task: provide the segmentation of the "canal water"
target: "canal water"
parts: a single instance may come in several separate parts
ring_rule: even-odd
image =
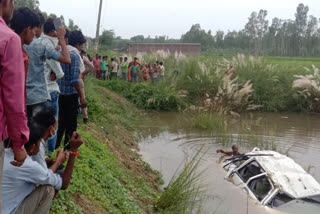
[[[275,150],[292,158],[306,170],[320,183],[320,115],[316,115],[275,113],[258,113],[242,115],[240,118],[227,118],[224,123],[228,130],[222,129],[214,129],[203,130],[194,128],[191,116],[188,114],[172,113],[156,113],[146,116],[149,118],[141,127],[140,153],[143,159],[155,169],[161,172],[165,183],[164,187],[168,184],[177,171],[182,167],[185,160],[191,157],[201,148],[205,153],[201,166],[204,171],[202,178],[202,185],[206,185],[206,199],[204,204],[202,213],[233,214],[250,214],[279,213],[265,208],[259,205],[253,200],[248,198],[245,192],[224,179],[226,173],[221,167],[220,159],[222,155],[216,153],[216,149],[231,150],[232,144],[238,144],[241,153],[248,152],[257,147],[264,149]]]

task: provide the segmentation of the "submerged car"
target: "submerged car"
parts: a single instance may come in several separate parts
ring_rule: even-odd
[[[260,151],[257,147],[251,152],[239,156],[235,156],[225,160],[222,167],[227,171],[226,179],[232,182],[246,191],[250,197],[267,207],[279,210],[284,212],[298,214],[320,214],[320,184],[298,164],[292,159],[277,152],[271,151]]]

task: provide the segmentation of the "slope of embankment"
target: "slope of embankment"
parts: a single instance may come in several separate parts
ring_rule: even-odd
[[[88,76],[86,83],[86,93],[89,109],[89,124],[83,124],[79,116],[79,126],[78,130],[84,138],[85,143],[80,150],[80,155],[76,161],[72,181],[67,191],[60,191],[58,198],[53,202],[51,213],[57,214],[61,214],[65,213],[70,214],[83,213],[87,214],[98,213],[129,213],[127,214],[153,213],[153,203],[159,195],[159,184],[161,181],[157,172],[153,171],[146,163],[142,161],[137,153],[138,148],[134,136],[135,126],[138,116],[143,113],[138,110],[130,103],[123,98],[98,85],[96,80]]]

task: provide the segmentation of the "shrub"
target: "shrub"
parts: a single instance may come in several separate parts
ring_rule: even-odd
[[[262,106],[259,110],[271,112],[286,111],[299,111],[304,110],[297,104],[301,101],[294,96],[296,90],[292,88],[292,83],[294,80],[294,75],[299,74],[304,74],[308,71],[303,71],[297,70],[296,66],[283,64],[267,64],[264,58],[249,56],[239,55],[230,60],[232,61],[225,60],[224,64],[232,64],[237,72],[238,82],[243,84],[250,80],[254,90],[249,100],[254,104]]]
[[[123,96],[140,108],[148,110],[165,111],[178,111],[185,108],[185,104],[181,97],[178,96],[175,90],[167,86],[162,87],[148,83],[129,83],[124,81],[118,80],[109,81],[105,82],[100,81],[99,84],[110,89],[111,90],[116,92]]]
[[[319,104],[320,98],[320,79],[319,70],[316,66],[312,66],[313,70],[313,74],[309,75],[295,75],[296,79],[293,83],[293,88],[295,88],[299,89],[297,92],[299,96],[302,100],[305,100],[305,104],[307,105],[307,108],[311,110],[316,112],[320,112],[320,102]],[[306,69],[307,71],[311,71],[307,68]]]

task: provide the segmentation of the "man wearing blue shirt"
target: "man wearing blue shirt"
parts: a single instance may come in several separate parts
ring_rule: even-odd
[[[64,145],[65,149],[70,149],[69,142],[72,134],[77,128],[77,119],[79,104],[79,97],[80,99],[80,104],[82,108],[86,107],[87,105],[83,88],[83,84],[80,80],[79,75],[84,66],[83,61],[80,55],[80,51],[83,49],[83,45],[87,42],[85,38],[81,31],[72,31],[69,36],[68,41],[69,45],[67,47],[69,51],[71,59],[71,65],[61,64],[62,69],[64,73],[64,77],[57,81],[60,89],[59,102],[59,119],[57,137],[56,148],[59,148],[62,139],[65,134]]]
[[[26,105],[27,103],[27,112],[29,120],[34,114],[34,113],[45,107],[49,107],[51,105],[47,102],[52,99],[51,98],[47,88],[47,84],[45,67],[47,59],[51,59],[62,63],[69,64],[71,63],[70,55],[67,49],[66,44],[64,37],[66,33],[64,26],[60,26],[60,27],[57,31],[57,37],[61,46],[62,52],[58,51],[51,47],[50,42],[45,37],[41,36],[40,38],[36,39],[29,45],[25,47],[29,57],[29,65],[26,82],[27,96]]]

